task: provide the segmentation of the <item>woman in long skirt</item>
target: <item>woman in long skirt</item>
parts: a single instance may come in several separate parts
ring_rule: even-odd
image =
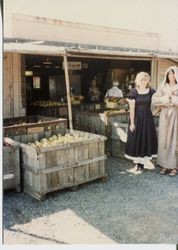
[[[158,155],[157,164],[161,167],[160,174],[167,174],[167,172],[170,176],[174,176],[178,173],[177,164],[178,164],[177,159],[177,155],[176,149],[177,151],[178,131],[178,68],[175,66],[171,66],[173,67],[168,68],[165,74],[164,80],[154,95],[152,101],[155,106],[159,106],[161,110],[159,122],[158,148]]]
[[[141,72],[137,74],[135,81],[136,87],[131,90],[128,99],[130,110],[130,115],[129,126],[126,145],[125,153],[125,157],[133,161],[136,165],[134,169],[137,173],[141,173],[143,170],[145,162],[157,156],[157,138],[156,133],[153,116],[151,110],[151,102],[152,96],[155,92],[155,90],[149,87],[149,83],[150,77],[147,72]]]

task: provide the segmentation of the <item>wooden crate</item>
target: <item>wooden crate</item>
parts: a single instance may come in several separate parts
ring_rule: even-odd
[[[82,112],[77,112],[75,115],[74,124],[74,128],[80,130],[97,134],[103,135],[107,137],[105,148],[107,155],[111,155],[111,133],[112,123],[115,122],[128,122],[128,118],[129,118],[128,112],[118,111],[107,111],[102,113],[100,112],[94,112],[80,111]]]
[[[73,142],[66,144],[61,144],[54,146],[43,148],[37,149],[33,147],[26,144],[20,143],[21,150],[21,154],[22,158],[21,160],[23,172],[23,183],[24,191],[39,200],[43,200],[45,198],[45,194],[53,191],[69,187],[74,187],[80,184],[91,181],[95,179],[102,178],[106,177],[105,161],[106,159],[104,142],[106,138],[103,136],[96,135],[74,130],[75,134],[84,136],[82,141],[78,142]],[[45,137],[50,137],[51,135],[57,133],[51,132]],[[63,134],[69,133],[69,130],[65,130]],[[31,139],[31,143],[35,140]]]
[[[126,134],[128,130],[128,123],[122,122],[119,123],[115,122],[113,124],[112,122],[112,127],[111,144],[111,155],[115,157],[124,158],[125,150],[125,142],[121,141],[120,138],[118,131],[119,128],[121,128]]]
[[[109,109],[119,109],[120,106],[118,102],[107,101],[106,99],[106,108]]]
[[[104,110],[104,103],[82,103],[80,106],[80,110],[83,111],[90,111],[101,110],[99,111]]]
[[[21,190],[20,171],[20,162],[19,147],[19,143],[15,142],[13,142],[13,145],[5,146],[3,146],[3,190],[16,189],[17,192],[20,192]]]
[[[129,118],[128,112],[118,111],[111,112],[111,111],[101,113],[99,112],[92,112],[83,111],[76,113],[75,116],[74,128],[77,129],[84,131],[93,133],[103,135],[108,137],[111,136],[111,127],[113,122],[128,122],[128,118]]]
[[[34,136],[40,133],[43,134],[47,131],[58,129],[66,129],[67,127],[67,119],[50,117],[40,116],[28,116],[26,117],[21,117],[4,119],[3,130],[4,137],[8,137],[14,139],[15,141],[22,142],[26,143],[28,140],[28,135],[34,135]]]
[[[115,140],[120,138],[119,133],[119,129],[120,129],[124,130],[122,131],[126,133],[128,132],[128,123],[124,122],[113,122],[112,124],[111,135],[111,139],[115,139]]]

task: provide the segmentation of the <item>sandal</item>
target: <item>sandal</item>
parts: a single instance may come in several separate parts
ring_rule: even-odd
[[[169,176],[171,176],[172,177],[177,175],[178,171],[176,168],[174,169],[173,169],[170,171]]]
[[[160,174],[166,174],[167,173],[167,169],[166,168],[162,168],[160,172]]]

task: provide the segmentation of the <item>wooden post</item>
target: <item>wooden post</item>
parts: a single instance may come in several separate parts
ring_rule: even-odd
[[[67,56],[66,49],[63,58],[64,56],[64,64],[65,76],[66,88],[67,98],[68,110],[69,126],[70,131],[73,131],[72,115],[71,99],[70,96],[70,87],[69,76],[68,65],[67,60]]]

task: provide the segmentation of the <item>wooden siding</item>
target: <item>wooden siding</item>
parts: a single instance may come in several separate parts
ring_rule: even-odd
[[[20,54],[16,53],[4,53],[4,76],[3,80],[4,92],[4,118],[18,117],[23,116],[26,114],[26,101],[25,84],[24,77],[22,82],[22,76],[24,72],[24,66],[22,58]]]

